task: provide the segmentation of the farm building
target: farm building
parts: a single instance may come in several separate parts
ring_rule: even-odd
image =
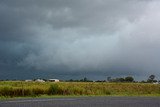
[[[39,82],[46,82],[42,79],[37,79],[34,81]]]
[[[25,80],[25,82],[32,82],[32,80]]]
[[[50,82],[61,82],[57,79],[49,79]]]

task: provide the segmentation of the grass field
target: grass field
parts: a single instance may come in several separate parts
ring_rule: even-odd
[[[28,97],[47,96],[72,96],[91,95],[91,96],[98,95],[102,95],[121,96],[160,96],[160,85],[158,84],[138,83],[113,83],[99,82],[101,83],[95,82],[62,82],[56,83],[46,82],[42,83],[38,82],[32,82],[12,81],[1,81],[0,84],[0,97]]]

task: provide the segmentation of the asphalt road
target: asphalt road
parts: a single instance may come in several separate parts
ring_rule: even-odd
[[[160,97],[77,97],[75,98],[50,98],[44,99],[40,98],[36,99],[22,99],[10,100],[0,101],[0,107],[160,107]]]

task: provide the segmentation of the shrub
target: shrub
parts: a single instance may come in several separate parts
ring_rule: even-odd
[[[27,89],[18,88],[14,88],[13,91],[13,96],[30,96],[32,92],[32,90],[25,88]]]
[[[31,96],[37,96],[41,95],[45,93],[45,90],[38,88],[33,88],[31,92]]]
[[[60,89],[58,85],[57,84],[54,84],[50,85],[50,86],[48,90],[48,94],[50,95],[54,95],[58,94],[58,92]]]
[[[13,97],[14,92],[12,87],[3,87],[2,89],[1,87],[0,94],[2,96],[6,96],[7,97],[8,96]]]

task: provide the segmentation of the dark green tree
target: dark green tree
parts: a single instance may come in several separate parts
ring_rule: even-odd
[[[83,80],[85,82],[87,82],[88,80],[85,76]]]
[[[127,78],[126,76],[124,80],[127,82],[133,82],[134,80],[134,78],[130,76],[127,76]]]
[[[120,83],[121,82],[124,82],[126,80],[123,78],[119,78]]]
[[[147,81],[148,82],[150,83],[157,82],[157,80],[155,80],[155,75],[150,75]]]
[[[107,77],[107,81],[110,82],[112,81],[112,78],[111,77]]]

